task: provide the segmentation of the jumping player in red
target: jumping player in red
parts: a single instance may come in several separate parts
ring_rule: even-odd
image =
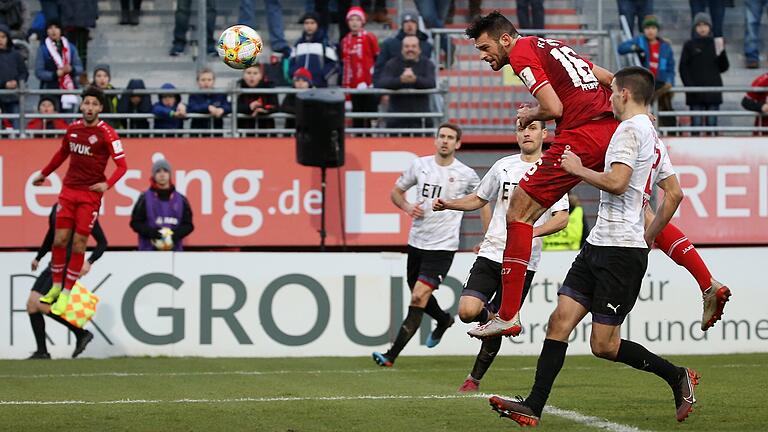
[[[535,37],[522,37],[511,22],[495,10],[489,15],[476,19],[466,30],[466,35],[475,41],[475,46],[481,53],[481,57],[496,72],[508,63],[539,103],[535,106],[523,106],[516,114],[524,127],[535,121],[556,120],[555,140],[549,148],[523,178],[512,194],[507,215],[507,235],[502,266],[502,306],[495,318],[469,332],[471,336],[483,338],[501,335],[518,336],[522,329],[518,313],[528,260],[531,253],[532,225],[544,212],[582,180],[563,170],[558,164],[564,150],[570,150],[580,157],[584,166],[602,172],[607,147],[618,124],[612,113],[610,102],[612,73],[580,56],[571,48],[559,41]],[[730,294],[727,287],[715,283],[698,254],[691,253],[692,246],[685,236],[674,226],[668,225],[657,238],[660,248],[679,264],[685,266],[696,278],[704,295],[704,314],[701,328],[706,330],[720,317]]]
[[[51,312],[58,315],[64,311],[69,299],[69,293],[79,276],[83,264],[87,241],[98,215],[103,193],[113,186],[127,172],[127,167],[121,141],[113,128],[98,118],[103,108],[105,98],[102,91],[94,87],[83,90],[80,108],[83,118],[72,123],[67,129],[59,149],[48,164],[33,180],[33,185],[38,186],[69,157],[70,162],[58,200],[58,208],[56,216],[51,268],[53,284],[48,294],[40,298],[41,302],[52,304]],[[116,169],[107,181],[104,171],[110,156],[115,163]],[[72,237],[72,251],[69,263],[66,262],[66,247]],[[66,278],[64,274],[64,267],[68,268]]]

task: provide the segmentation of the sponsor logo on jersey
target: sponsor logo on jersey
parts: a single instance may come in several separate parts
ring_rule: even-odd
[[[113,151],[115,154],[119,154],[123,152],[124,151],[122,145],[121,140],[116,140],[112,142]]]
[[[158,216],[155,221],[156,225],[178,225],[178,219],[174,217],[167,216],[163,217],[162,216]]]
[[[92,156],[91,149],[92,148],[88,145],[72,142],[69,143],[70,148],[70,152],[72,153],[89,156]]]
[[[520,71],[519,76],[523,83],[530,89],[536,84],[536,80],[532,72],[530,67],[526,67]]]
[[[94,143],[95,145],[98,141],[98,137],[95,135],[90,135],[88,138],[88,142],[93,145]]]
[[[70,136],[70,138],[74,139],[77,138],[77,134],[75,133],[71,133]]]

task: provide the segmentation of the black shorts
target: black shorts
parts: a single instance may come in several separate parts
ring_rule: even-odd
[[[52,274],[50,266],[49,266],[44,269],[36,279],[33,286],[31,290],[39,293],[44,296],[48,293],[52,286]]]
[[[424,283],[434,289],[438,289],[448,272],[452,263],[456,251],[436,250],[424,250],[413,247],[409,245],[407,249],[407,280],[409,288],[412,290],[418,281]]]
[[[572,265],[558,293],[573,298],[591,312],[593,322],[616,326],[621,325],[634,306],[638,296],[647,267],[649,249],[641,248],[598,246],[585,243]]]
[[[484,302],[492,313],[498,312],[500,306],[502,294],[501,264],[484,257],[477,257],[465,283],[461,296],[469,296],[477,298]],[[535,272],[527,269],[524,285],[523,293],[527,293],[530,288]]]

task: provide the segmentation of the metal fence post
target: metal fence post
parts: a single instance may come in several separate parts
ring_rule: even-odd
[[[238,117],[237,119],[238,113],[238,105],[237,107],[238,99],[238,93],[236,85],[232,87],[231,100],[231,136],[235,138],[239,137],[238,132]]]
[[[214,29],[206,29],[207,12],[206,5],[207,1],[214,1],[212,0],[198,0],[197,23],[197,59],[196,63],[198,71],[204,68],[206,64],[207,50],[207,32]]]
[[[20,138],[25,138],[25,128],[26,97],[27,91],[26,87],[26,83],[22,80],[19,81],[19,86],[17,90],[19,99],[19,114],[18,123]]]

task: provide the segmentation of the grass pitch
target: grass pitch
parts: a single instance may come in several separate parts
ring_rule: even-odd
[[[471,368],[473,357],[416,357],[402,356],[391,370],[377,367],[370,358],[291,358],[269,359],[133,358],[98,360],[0,361],[0,430],[154,430],[362,431],[480,431],[516,429],[518,425],[494,415],[482,395],[464,396],[455,392]],[[768,354],[737,355],[669,357],[675,363],[695,368],[702,376],[695,410],[683,424],[675,422],[673,397],[668,387],[660,378],[616,364],[585,356],[568,357],[548,403],[560,410],[543,416],[540,431],[642,430],[755,431],[768,429],[766,395]],[[533,379],[536,359],[532,357],[499,357],[481,384],[481,392],[506,395],[527,394]],[[595,417],[605,420],[602,430]]]

